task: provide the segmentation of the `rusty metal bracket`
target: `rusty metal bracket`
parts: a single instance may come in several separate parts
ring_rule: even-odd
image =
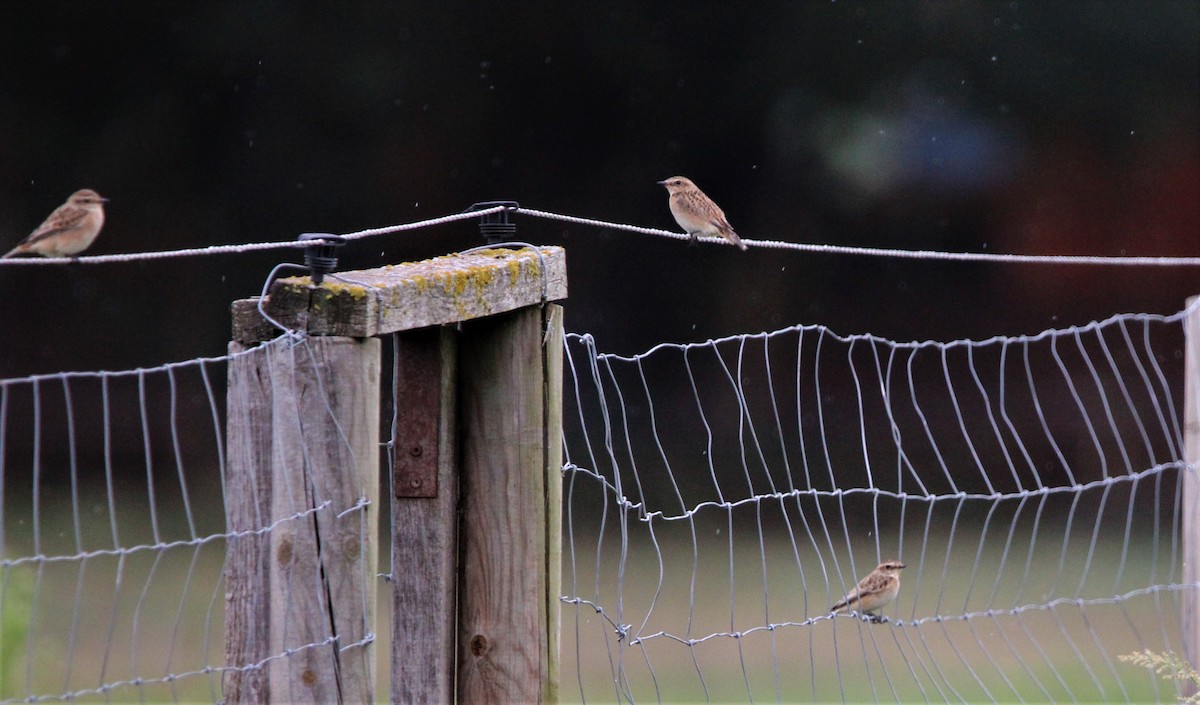
[[[436,327],[400,333],[395,336],[395,435],[393,447],[393,489],[395,498],[432,498],[438,495],[439,429],[441,398],[441,355],[439,331]]]

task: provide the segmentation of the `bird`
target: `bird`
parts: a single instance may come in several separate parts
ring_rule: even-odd
[[[90,189],[81,189],[74,193],[48,216],[45,221],[15,247],[0,258],[7,258],[22,254],[35,254],[47,257],[59,257],[74,256],[88,248],[97,237],[104,223],[103,204],[109,200]]]
[[[747,246],[735,232],[721,209],[688,178],[681,176],[674,176],[656,183],[666,187],[669,193],[669,206],[674,219],[691,237],[692,241],[696,241],[698,235],[720,235],[745,252]]]
[[[907,566],[898,560],[886,560],[881,563],[830,609],[831,615],[842,611],[849,612],[857,612],[876,622],[885,621],[877,612],[897,597],[900,586],[899,571]]]

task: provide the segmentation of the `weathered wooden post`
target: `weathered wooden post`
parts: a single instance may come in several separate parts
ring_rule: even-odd
[[[365,640],[374,629],[377,559],[379,384],[379,340],[315,336],[296,346],[276,344],[252,349],[236,339],[229,347],[236,355],[229,364],[226,501],[231,533],[227,558],[226,663],[241,668],[262,664],[261,668],[232,672],[225,678],[225,700],[230,703],[286,703],[373,702],[374,650]]]
[[[316,336],[342,336],[353,341],[395,333],[395,405],[392,492],[393,622],[392,626],[392,702],[554,702],[557,698],[561,505],[561,308],[547,303],[566,297],[565,253],[560,247],[515,250],[496,249],[337,275],[315,288],[307,278],[282,279],[273,286],[267,310],[275,319]],[[270,581],[281,577],[264,569],[259,535],[242,540],[246,556],[231,554],[227,575],[232,605],[243,573]],[[235,326],[245,342],[273,335],[257,314],[254,299],[234,304]],[[231,647],[230,666],[262,660],[288,646],[274,643],[269,648]],[[253,498],[277,494],[244,477],[227,485],[227,494],[242,492]],[[231,370],[231,401],[235,382],[252,390],[264,383],[262,375]],[[256,449],[267,442],[251,423],[240,428],[237,442]],[[258,617],[227,615],[227,632],[245,623],[264,635]],[[265,512],[262,499],[248,499],[239,514],[257,519]],[[253,673],[229,680],[225,693],[248,689]],[[266,601],[273,604],[283,597],[273,582]],[[270,697],[292,697],[292,691],[271,691]],[[235,415],[230,407],[231,445]]]
[[[518,703],[557,702],[557,685],[561,502],[561,316],[528,307],[509,316],[485,319],[464,325],[460,354],[462,461],[462,578],[460,584],[459,665],[459,703]]]
[[[1189,586],[1200,582],[1200,479],[1197,475],[1200,470],[1200,311],[1196,307],[1200,297],[1190,297],[1186,303],[1191,312],[1184,321],[1185,332],[1184,459],[1188,466],[1184,471],[1182,507],[1183,583]],[[1200,596],[1196,588],[1186,588],[1182,594],[1183,604],[1182,638],[1185,656],[1193,666],[1200,668]],[[1185,681],[1185,694],[1190,696],[1195,690],[1194,685]]]

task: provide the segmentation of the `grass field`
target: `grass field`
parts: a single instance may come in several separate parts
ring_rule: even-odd
[[[689,522],[628,523],[623,536],[616,514],[610,514],[601,533],[598,515],[576,508],[573,549],[564,554],[564,592],[602,605],[604,617],[587,605],[563,605],[562,702],[814,702],[1046,702],[1157,702],[1174,700],[1174,688],[1116,657],[1142,648],[1179,648],[1178,595],[1169,591],[1104,602],[1105,598],[1169,579],[1170,538],[1155,543],[1146,521],[1133,526],[1127,543],[1122,513],[1105,513],[1111,524],[1092,535],[1096,510],[1080,509],[1069,532],[1061,520],[1044,520],[1030,549],[1032,527],[1025,514],[1002,509],[989,521],[960,519],[953,534],[939,515],[926,533],[924,516],[914,511],[904,526],[905,590],[886,614],[904,623],[867,624],[848,617],[790,626],[821,615],[851,576],[838,576],[828,555],[818,554],[792,512],[751,505],[741,512],[701,514]],[[3,596],[0,700],[47,698],[140,678],[149,681],[223,664],[223,540],[202,545],[9,567],[0,580]],[[220,676],[200,674],[172,681],[132,685],[74,699],[80,702],[212,702],[220,697]],[[39,552],[47,557],[77,553],[76,516],[66,498],[46,494],[40,507]],[[83,504],[78,529],[87,551],[112,541],[107,508]],[[4,515],[9,560],[34,554],[32,518],[11,510]],[[148,514],[131,501],[118,524],[122,546],[154,542]],[[183,538],[186,524],[179,508],[159,505],[159,540]],[[875,563],[873,537],[861,536],[852,543],[856,571]],[[381,581],[378,635],[387,636],[387,584]],[[387,644],[379,644],[379,694],[386,700]],[[197,522],[202,534],[221,532],[219,511]],[[963,613],[1025,605],[1028,609],[960,620]],[[1055,597],[1101,600],[1084,608],[1072,603],[1044,608]],[[632,626],[621,641],[606,617]],[[845,555],[838,557],[845,573],[852,569]],[[703,640],[690,646],[670,636]],[[938,614],[946,620],[910,623]]]
[[[868,624],[849,617],[753,632],[738,638],[717,635],[693,646],[658,634],[663,631],[691,639],[818,617],[830,602],[818,575],[805,607],[790,542],[769,536],[764,553],[754,536],[739,536],[732,545],[733,580],[729,579],[730,543],[712,534],[699,541],[700,570],[693,589],[690,568],[674,569],[671,562],[691,563],[691,541],[660,543],[665,575],[659,585],[659,553],[631,541],[619,601],[613,581],[619,559],[615,553],[601,560],[600,600],[596,600],[594,546],[586,546],[576,562],[588,572],[579,596],[601,603],[617,622],[632,624],[632,636],[619,642],[611,625],[588,605],[564,607],[564,701],[773,702],[1160,702],[1173,699],[1174,687],[1151,676],[1145,669],[1119,662],[1116,656],[1150,646],[1161,651],[1165,639],[1178,649],[1179,617],[1174,594],[1139,597],[1113,604],[1032,609],[1012,614],[912,624]],[[923,586],[918,595],[903,595],[886,614],[908,622],[930,614],[959,615],[969,580],[970,561],[951,561],[938,611],[934,611],[939,595]],[[1115,556],[1107,550],[1098,558],[1106,567],[1092,574],[1097,582],[1111,582]],[[903,591],[916,593],[913,574]],[[720,565],[704,567],[706,554]],[[976,586],[991,592],[991,584]]]

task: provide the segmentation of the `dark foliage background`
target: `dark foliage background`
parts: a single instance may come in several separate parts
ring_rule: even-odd
[[[113,200],[95,254],[292,238],[304,231],[342,232],[457,212],[474,201],[504,197],[532,207],[658,227],[673,227],[658,179],[680,172],[691,177],[721,204],[744,237],[889,247],[1032,253],[1195,255],[1200,251],[1200,5],[1193,2],[395,3],[61,2],[8,4],[0,12],[0,246],[17,242],[74,189],[91,186]],[[603,349],[632,353],[654,344],[811,323],[905,339],[973,337],[1030,332],[1128,311],[1172,312],[1199,289],[1196,270],[943,264],[702,246],[524,219],[521,238],[567,246],[571,265],[567,329],[595,333]],[[135,264],[0,268],[0,375],[147,365],[224,351],[230,300],[253,294],[281,253]],[[357,243],[343,259],[346,268],[432,256],[478,244],[473,226],[465,224]]]

